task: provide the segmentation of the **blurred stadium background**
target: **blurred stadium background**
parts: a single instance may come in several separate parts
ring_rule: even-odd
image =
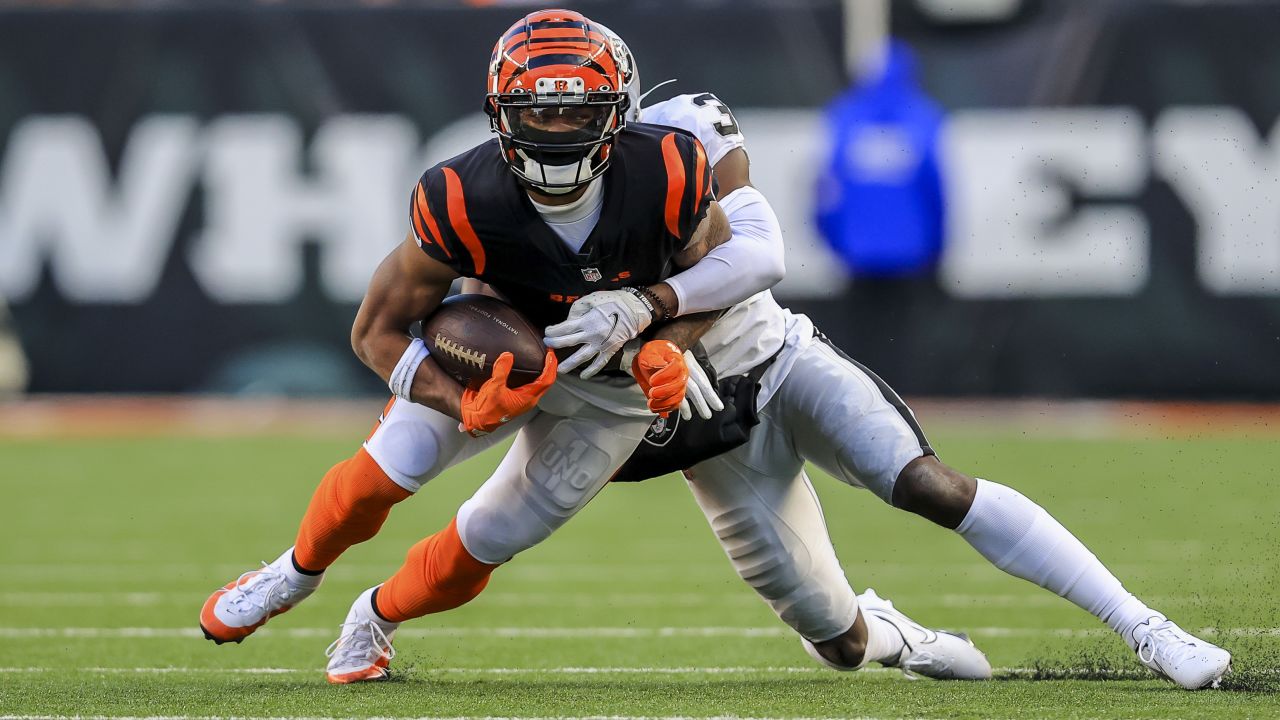
[[[1205,2],[1018,0],[701,0],[570,3],[623,32],[638,55],[645,85],[677,78],[652,96],[712,91],[731,108],[748,139],[756,181],[778,210],[789,242],[789,274],[776,293],[908,395],[1273,400],[1280,397],[1280,148],[1269,140],[1280,105],[1280,6],[1272,2]],[[487,136],[478,98],[494,33],[531,3],[158,0],[143,2],[9,2],[0,13],[0,296],[9,306],[0,382],[11,393],[199,393],[334,396],[382,392],[347,348],[350,321],[374,264],[405,234],[407,189],[424,168]],[[915,52],[920,97],[852,92],[856,112],[831,115],[848,134],[836,164],[824,107],[877,72],[865,59],[891,35]],[[819,197],[853,211],[861,236],[825,238],[816,219]],[[830,166],[846,177],[851,196],[818,192],[819,176]],[[921,246],[902,258],[879,261],[880,245],[903,244],[905,234]],[[922,96],[942,113],[937,127],[912,115]],[[857,215],[870,202],[887,210]]]
[[[755,181],[777,209],[788,239],[788,276],[775,293],[908,397],[943,453],[963,467],[1000,474],[1044,503],[1189,626],[1262,627],[1273,635],[1277,532],[1271,479],[1280,433],[1280,4],[1270,1],[1052,0],[585,0],[565,3],[618,30],[637,53],[645,86],[676,78],[653,96],[713,91],[745,133]],[[113,664],[112,626],[162,626],[187,645],[130,648],[120,663],[219,666],[232,661],[191,646],[195,607],[216,580],[285,540],[323,468],[352,451],[387,391],[349,351],[349,327],[373,266],[405,234],[409,187],[423,169],[488,136],[480,108],[483,72],[495,35],[537,2],[473,0],[0,0],[0,485],[10,509],[0,534],[0,666],[74,669]],[[777,622],[737,584],[677,482],[605,498],[503,586],[506,602],[466,610],[444,623],[735,624],[775,628]],[[918,531],[949,546],[936,555],[908,546],[849,571],[856,584],[887,576],[888,591],[958,626],[982,626],[997,666],[1025,664],[1042,637],[1093,626],[1075,611],[976,562],[966,548],[823,484],[829,517],[858,518],[832,530],[855,564],[867,542]],[[229,714],[286,714],[286,704],[227,705],[226,683],[198,687],[166,676],[106,686],[80,677],[81,706],[63,681],[15,672],[0,677],[0,711],[178,712],[150,698],[189,692],[194,708]],[[485,641],[499,664],[616,662],[631,651],[639,664],[807,663],[780,631],[764,653],[749,634],[719,642],[733,657],[711,658],[703,645],[615,647],[598,638],[579,653],[539,655],[538,637]],[[330,598],[299,610],[299,623],[329,627],[355,590],[381,578],[425,527],[436,528],[485,474],[493,459],[471,463],[443,495],[357,553]],[[542,712],[681,710],[682,685],[651,684],[610,704],[614,687],[583,682]],[[537,686],[505,686],[468,704],[469,685],[446,685],[435,712],[502,714]],[[971,707],[1058,715],[1079,687],[1024,696],[1007,683]],[[237,657],[252,665],[316,666],[318,649],[291,636]],[[1165,706],[1148,698],[1119,697],[1161,717],[1270,715],[1258,706]],[[437,642],[424,664],[489,662],[459,641]],[[764,713],[790,688],[762,683],[760,705],[715,705],[713,710]],[[564,577],[578,604],[549,611],[553,577]],[[804,680],[807,697],[836,698],[836,680]],[[638,575],[586,576],[621,557]],[[1224,613],[1215,600],[1244,587],[1247,598]],[[272,685],[308,711],[313,695]],[[948,696],[935,695],[910,711],[931,715]],[[85,596],[76,578],[90,577],[98,596]],[[902,693],[875,680],[879,699]],[[242,515],[240,496],[265,504]],[[142,580],[163,576],[169,596]],[[584,599],[608,587],[603,607]]]

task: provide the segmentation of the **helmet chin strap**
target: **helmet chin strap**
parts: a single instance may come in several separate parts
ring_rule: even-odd
[[[572,193],[588,183],[591,178],[591,157],[584,158],[576,163],[558,166],[539,163],[527,157],[522,152],[518,154],[524,159],[524,171],[526,182],[539,192],[550,195],[558,195]],[[558,187],[546,187],[537,182],[538,177]],[[585,178],[580,182],[569,185],[580,178]]]
[[[536,185],[532,185],[541,193],[549,195],[557,195],[568,194],[580,189],[583,185],[563,187],[545,187]]]

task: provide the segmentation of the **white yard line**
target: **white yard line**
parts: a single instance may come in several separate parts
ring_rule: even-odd
[[[402,638],[528,638],[549,639],[572,638],[689,638],[727,637],[736,638],[768,638],[791,637],[794,633],[784,626],[754,627],[693,626],[689,627],[473,627],[401,628],[396,634]],[[0,638],[10,639],[55,637],[64,639],[173,638],[202,638],[202,631],[196,627],[0,627]],[[1026,628],[989,626],[963,629],[971,636],[995,638],[1018,637],[1081,637],[1104,636],[1110,633],[1104,628]],[[256,632],[260,635],[294,638],[328,638],[336,635],[336,628],[264,628]],[[1197,635],[1262,636],[1280,636],[1280,628],[1242,627],[1220,629],[1211,627],[1194,630]]]
[[[835,718],[795,717],[759,717],[724,715],[718,716],[499,716],[462,716],[382,717],[374,716],[352,717],[298,716],[236,716],[190,715],[120,716],[94,715],[0,715],[0,720],[838,720]],[[851,717],[843,716],[839,720],[887,720],[891,719],[866,716]],[[910,720],[906,718],[896,717],[892,720]],[[925,720],[920,717],[913,720]]]
[[[684,675],[793,674],[830,674],[831,670],[815,665],[804,666],[631,667],[462,667],[414,668],[414,674],[435,675]],[[42,667],[30,666],[26,667],[0,667],[0,675],[15,675],[75,672],[100,674],[179,675],[188,674],[279,675],[302,674],[315,675],[324,672],[324,668],[238,667]],[[1104,669],[1079,667],[1051,667],[1043,670],[1029,667],[1005,666],[991,669],[998,676],[1030,676],[1039,672],[1060,673],[1068,675],[1075,673],[1106,674]],[[874,674],[901,675],[901,670],[885,667],[867,667],[858,671],[859,675]],[[1280,674],[1279,670],[1255,671],[1264,674]],[[1118,674],[1129,675],[1129,670],[1121,670]]]
[[[667,627],[647,628],[625,627],[447,627],[443,628],[402,628],[396,632],[399,638],[449,638],[484,637],[507,638],[665,638],[688,637],[779,637],[788,636],[793,633],[786,627],[753,628],[747,627]],[[54,637],[68,639],[128,638],[171,638],[204,637],[199,627],[125,627],[113,628],[91,627],[44,627],[26,628],[0,627],[0,638],[33,638]],[[326,638],[337,635],[337,626],[330,628],[288,628],[280,629],[264,628],[254,633],[265,636],[280,636],[292,638]]]
[[[79,581],[89,577],[105,577],[114,579],[194,577],[213,582],[213,587],[256,567],[258,562],[250,556],[245,563],[217,563],[205,565],[189,563],[136,563],[103,561],[91,563],[57,563],[56,574],[48,563],[0,563],[0,576],[36,580],[72,577]],[[567,579],[595,582],[614,582],[621,580],[667,579],[673,576],[703,578],[711,570],[722,572],[731,577],[731,570],[722,562],[690,562],[685,564],[596,562],[530,563],[502,569],[505,578],[537,581],[548,580],[563,582]],[[328,579],[378,582],[398,570],[400,565],[372,563],[357,565],[339,565],[331,568],[325,573]],[[962,564],[952,569],[965,569]],[[215,577],[203,577],[211,572]]]
[[[460,667],[414,668],[414,674],[437,675],[678,675],[800,674],[830,674],[831,670],[816,665],[806,666],[759,666],[663,667]],[[318,674],[324,672],[323,668],[237,667],[169,667],[0,667],[0,675],[14,675],[76,672],[103,674],[152,674],[159,675],[206,674],[261,675]],[[1034,667],[993,667],[995,675],[1031,675],[1039,671]],[[885,667],[869,667],[859,670],[858,674],[877,674],[900,675],[901,670]],[[1096,668],[1050,668],[1055,673],[1100,673]]]
[[[594,608],[612,606],[641,607],[755,605],[761,601],[748,592],[712,593],[674,593],[510,592],[492,591],[483,594],[478,602],[494,605],[519,607],[536,606],[575,608]],[[87,591],[0,591],[0,607],[130,607],[175,606],[203,603],[208,594],[201,592],[109,592]],[[1015,594],[948,593],[940,595],[923,595],[899,594],[896,598],[903,604],[912,607],[982,608],[1036,608],[1065,606],[1066,601],[1049,593]],[[1183,595],[1149,596],[1148,601],[1162,606],[1195,602],[1196,598]]]
[[[575,675],[640,674],[669,675],[721,675],[763,673],[794,674],[827,673],[831,671],[815,665],[811,667],[775,666],[753,667],[749,666],[727,667],[537,667],[518,668],[512,667],[462,667],[416,668],[413,672],[433,675],[479,674],[494,675],[519,675],[542,674]],[[268,667],[249,668],[183,667],[90,667],[68,668],[38,667],[0,667],[0,674],[33,674],[67,672],[111,674],[314,674],[324,672],[323,668],[290,668]],[[867,668],[868,673],[899,672],[890,668]]]
[[[17,607],[91,607],[148,606],[187,603],[200,596],[195,593],[121,592],[88,592],[74,591],[60,592],[22,591],[20,592],[0,592],[0,606]]]
[[[724,578],[726,588],[737,589],[742,587],[727,564],[720,560],[711,561],[692,560],[679,564],[652,562],[588,562],[532,563],[503,567],[502,575],[509,582],[541,583],[550,582],[562,585],[567,582],[587,585],[629,583],[639,584],[654,580]],[[192,579],[211,584],[206,593],[246,571],[258,567],[255,558],[249,557],[245,563],[217,563],[205,565],[189,563],[126,563],[107,560],[93,563],[57,563],[55,572],[48,563],[0,563],[0,579],[28,582],[69,583],[68,577],[82,584],[86,579],[123,580],[156,580]],[[336,565],[325,573],[329,581],[347,581],[372,584],[380,582],[398,570],[400,565],[372,563],[359,565]],[[867,579],[918,576],[924,568],[933,566],[884,560],[867,560],[856,563],[858,575]],[[948,571],[962,577],[975,573],[990,572],[1002,577],[988,562],[976,561],[948,564]],[[1270,567],[1265,564],[1232,563],[1221,571],[1241,572],[1252,567]],[[1150,572],[1148,565],[1135,564],[1122,567]]]
[[[502,606],[595,607],[619,606],[640,607],[754,605],[760,601],[750,593],[717,594],[705,593],[597,593],[581,592],[559,593],[537,592],[490,592],[483,595],[483,603]],[[0,593],[0,607],[137,607],[200,604],[207,598],[207,592],[105,592],[83,591],[15,591]]]

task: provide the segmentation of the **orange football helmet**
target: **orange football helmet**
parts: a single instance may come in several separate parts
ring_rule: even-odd
[[[600,176],[607,169],[614,137],[624,127],[629,100],[626,86],[631,74],[630,54],[624,55],[610,33],[578,12],[563,10],[542,10],[527,15],[504,32],[495,46],[490,64],[485,109],[500,139],[504,160],[522,182],[547,193],[567,193]]]

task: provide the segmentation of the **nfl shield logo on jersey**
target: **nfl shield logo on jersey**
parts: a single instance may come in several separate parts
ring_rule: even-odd
[[[588,282],[599,282],[603,276],[600,270],[594,267],[581,268],[581,272],[584,278]]]

